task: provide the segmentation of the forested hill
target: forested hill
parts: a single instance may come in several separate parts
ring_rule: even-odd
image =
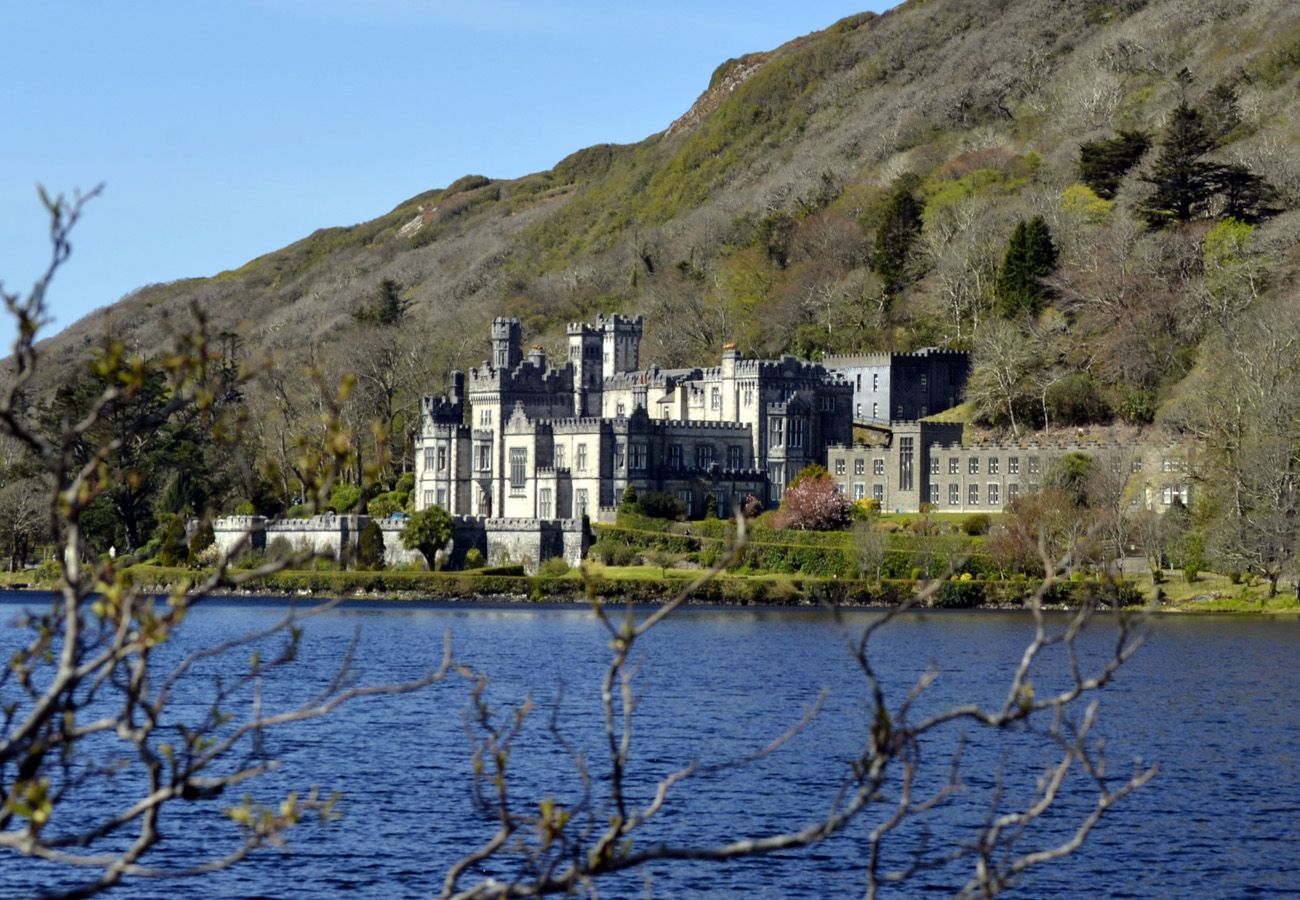
[[[285,383],[309,363],[362,376],[352,400],[409,429],[412,398],[442,386],[445,371],[484,359],[488,321],[497,314],[521,317],[527,338],[558,351],[565,323],[613,310],[647,315],[643,361],[670,365],[714,360],[728,339],[750,354],[811,353],[937,345],[974,348],[980,361],[972,396],[986,421],[1019,430],[1051,424],[1150,420],[1176,404],[1207,338],[1294,296],[1300,234],[1300,5],[1291,0],[911,0],[887,15],[856,15],[782,46],[721,64],[695,107],[670,127],[635,144],[582,149],[545,171],[510,181],[472,175],[404,202],[388,214],[351,228],[329,228],[218,276],[150,286],[69,328],[45,346],[64,373],[108,331],[141,350],[156,346],[167,316],[183,319],[192,303],[241,339],[241,355],[278,354],[283,382],[251,400],[292,419],[301,393]]]

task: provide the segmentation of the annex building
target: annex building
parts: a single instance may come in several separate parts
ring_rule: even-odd
[[[1071,453],[1083,453],[1118,476],[1117,483],[1122,484],[1125,505],[1163,512],[1176,502],[1188,505],[1191,496],[1190,473],[1193,461],[1190,446],[1176,444],[1013,441],[964,443],[961,423],[911,421],[890,423],[876,431],[877,442],[829,447],[826,465],[844,497],[852,501],[874,499],[884,511],[918,512],[924,505],[937,512],[999,512],[1022,495],[1039,491],[1054,463]]]

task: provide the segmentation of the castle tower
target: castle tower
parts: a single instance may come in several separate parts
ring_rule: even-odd
[[[603,373],[602,366],[602,347],[604,324],[604,316],[598,316],[594,327],[585,323],[569,323],[567,330],[569,342],[569,361],[573,368],[574,416],[600,415]]]
[[[614,313],[608,320],[597,319],[599,328],[603,323],[603,377],[607,378],[613,375],[639,370],[639,346],[643,331],[643,318],[639,315],[632,319]]]
[[[515,368],[523,359],[521,343],[521,324],[518,318],[495,317],[491,325],[492,363],[494,368],[510,370]]]

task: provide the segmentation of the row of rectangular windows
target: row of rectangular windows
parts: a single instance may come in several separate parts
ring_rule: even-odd
[[[1002,501],[1001,490],[1003,486],[999,483],[988,483],[985,495],[987,499],[984,505],[997,507]],[[981,490],[979,484],[968,484],[967,489],[966,506],[981,505]],[[948,487],[948,506],[962,506],[961,484],[951,483]],[[1018,498],[1020,491],[1020,484],[1015,483],[1006,485],[1006,503],[1012,503]],[[852,497],[854,501],[865,499],[867,485],[855,482],[852,486]],[[940,504],[941,490],[940,484],[931,484],[929,490],[929,503]],[[884,485],[874,482],[871,486],[872,499],[882,503],[884,499]],[[1039,486],[1032,482],[1026,487],[1029,492],[1036,492]],[[839,487],[842,494],[846,493],[845,485],[841,483]]]
[[[510,487],[522,489],[526,476],[527,448],[509,448]],[[426,470],[444,471],[446,467],[446,450],[442,447],[424,449],[424,463]],[[695,463],[697,468],[704,469],[712,465],[716,457],[716,447],[710,444],[696,445]],[[646,445],[632,444],[630,450],[630,470],[643,471],[646,466]],[[667,466],[672,469],[683,469],[683,447],[679,443],[668,447]],[[744,464],[744,449],[735,445],[727,447],[727,466],[732,469],[740,469]],[[483,444],[478,447],[478,472],[491,471],[491,445]],[[575,471],[586,472],[588,465],[588,448],[584,442],[575,447]],[[567,468],[567,451],[563,444],[554,447],[554,463],[556,468]],[[625,445],[619,442],[615,447],[615,467],[621,470],[624,463]]]
[[[987,457],[987,474],[994,475],[1000,474],[1001,457]],[[969,456],[967,462],[968,474],[979,475],[981,468],[979,456]],[[1020,456],[1007,457],[1007,474],[1020,474]],[[1027,474],[1033,475],[1040,474],[1040,461],[1038,457],[1028,457],[1027,462]],[[961,466],[959,457],[948,457],[948,474],[960,474]],[[874,475],[884,475],[885,460],[881,456],[872,459]],[[937,476],[941,474],[941,459],[933,456],[930,461],[930,475]],[[865,474],[866,459],[862,458],[854,458],[854,474],[859,475]],[[846,459],[839,458],[834,461],[835,475],[846,475]]]

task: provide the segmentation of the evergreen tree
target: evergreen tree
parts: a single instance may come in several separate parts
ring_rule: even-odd
[[[358,570],[368,570],[372,571],[383,570],[385,563],[385,544],[382,530],[377,521],[371,519],[363,530],[358,541],[357,566]]]
[[[1173,224],[1181,224],[1206,215],[1222,171],[1219,165],[1204,159],[1216,146],[1200,114],[1184,101],[1175,109],[1161,144],[1161,150],[1150,174],[1143,179],[1156,186],[1153,193],[1139,208],[1150,228],[1157,229]]]
[[[1277,191],[1273,186],[1241,165],[1231,164],[1219,167],[1216,187],[1223,200],[1222,216],[1254,225],[1280,212],[1280,208],[1274,205],[1278,199]]]
[[[402,285],[391,279],[383,279],[380,284],[371,303],[363,305],[353,313],[354,319],[359,322],[383,326],[393,326],[399,324],[404,318],[411,304],[401,297]]]
[[[1049,228],[1041,216],[1036,216],[1028,221],[1021,221],[1013,232],[1003,264],[998,273],[995,289],[1000,311],[1004,317],[1013,318],[1022,315],[1037,315],[1050,293],[1041,281],[1056,268],[1057,250],[1052,240]]]
[[[872,270],[881,277],[886,296],[891,299],[897,296],[906,282],[911,247],[922,228],[922,206],[907,186],[896,191],[885,208],[878,228],[870,260]]]
[[[1089,186],[1097,196],[1107,200],[1114,199],[1124,176],[1142,157],[1150,147],[1150,137],[1143,131],[1121,131],[1116,138],[1086,143],[1080,146],[1079,179]]]

